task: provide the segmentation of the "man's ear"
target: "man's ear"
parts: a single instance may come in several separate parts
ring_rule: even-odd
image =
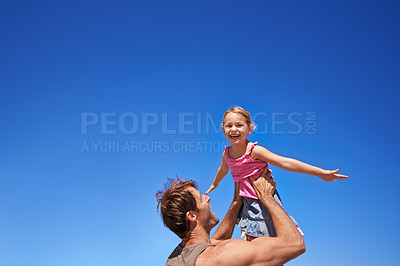
[[[188,211],[186,214],[186,219],[193,222],[197,220],[197,216],[195,212],[193,211]]]

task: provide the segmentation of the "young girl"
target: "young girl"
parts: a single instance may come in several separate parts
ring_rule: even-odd
[[[257,237],[266,236],[277,236],[269,213],[258,198],[248,178],[252,176],[257,179],[265,167],[268,167],[268,163],[275,165],[286,170],[313,175],[317,176],[326,181],[334,181],[337,179],[349,178],[347,176],[338,174],[339,169],[333,170],[325,170],[299,161],[294,159],[283,157],[275,154],[263,147],[257,146],[257,142],[253,143],[247,140],[247,136],[251,134],[253,127],[250,115],[247,111],[240,107],[235,107],[225,112],[222,126],[224,134],[232,146],[226,148],[223,154],[221,166],[219,168],[212,184],[205,194],[207,194],[216,188],[220,182],[230,169],[233,178],[235,182],[240,182],[240,194],[243,198],[243,206],[238,218],[238,226],[242,229],[242,234],[249,241]],[[277,202],[283,207],[278,193],[275,189],[274,197]],[[291,217],[294,223],[301,233],[302,233],[296,221]]]

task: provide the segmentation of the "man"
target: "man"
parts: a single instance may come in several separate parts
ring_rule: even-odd
[[[156,197],[161,210],[164,224],[180,237],[182,241],[172,253],[167,261],[167,265],[174,266],[179,265],[203,266],[216,265],[220,266],[227,265],[281,265],[305,252],[305,245],[301,235],[289,217],[273,198],[273,193],[276,187],[270,170],[265,169],[257,180],[249,178],[260,200],[270,212],[276,231],[277,237],[260,237],[248,242],[238,239],[231,239],[235,224],[242,202],[239,193],[239,185],[235,183],[235,193],[233,201],[224,219],[211,239],[210,234],[211,229],[218,224],[219,220],[210,209],[210,197],[200,194],[194,181],[171,180],[166,189],[157,193]]]

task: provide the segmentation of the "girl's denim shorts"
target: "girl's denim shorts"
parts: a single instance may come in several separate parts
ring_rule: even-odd
[[[241,210],[239,214],[237,224],[247,235],[255,237],[270,236],[276,236],[276,232],[273,223],[272,219],[268,211],[259,199],[255,199],[247,198],[243,197],[243,202]],[[273,196],[279,205],[283,207],[280,197],[276,189]],[[299,229],[297,221],[289,215],[295,225]]]

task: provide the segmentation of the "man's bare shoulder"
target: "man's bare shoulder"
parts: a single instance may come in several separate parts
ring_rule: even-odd
[[[229,265],[231,266],[236,265],[249,265],[253,250],[251,242],[246,241],[237,239],[221,240],[214,246],[209,246],[198,258],[196,262],[196,266],[211,265],[220,265],[218,266]]]

